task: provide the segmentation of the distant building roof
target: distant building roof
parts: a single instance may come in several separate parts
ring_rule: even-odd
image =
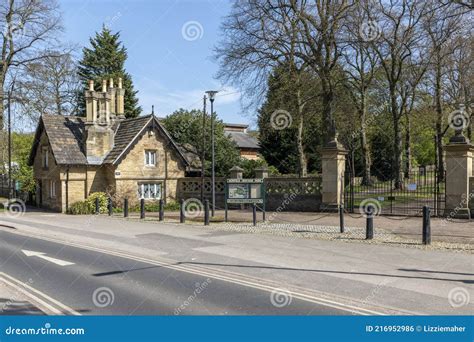
[[[239,148],[252,149],[260,149],[260,147],[257,139],[245,132],[231,131],[226,131],[226,132],[237,145]]]

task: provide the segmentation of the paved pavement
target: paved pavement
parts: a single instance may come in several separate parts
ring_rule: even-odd
[[[47,291],[52,285],[53,293],[58,300],[84,313],[131,313],[138,306],[137,312],[176,314],[208,313],[200,303],[208,304],[213,314],[242,313],[330,314],[351,313],[427,314],[470,314],[474,309],[474,268],[472,255],[468,254],[332,241],[323,241],[224,231],[216,227],[206,228],[202,226],[114,219],[102,216],[67,216],[59,214],[29,213],[18,219],[0,215],[0,222],[15,228],[3,228],[0,237],[9,241],[1,244],[2,263],[6,254],[14,254],[13,262],[5,264],[11,274],[24,280],[27,275],[44,266],[47,274],[34,282],[40,291]],[[94,289],[107,286],[115,295],[114,305],[99,310],[93,305],[92,296]],[[43,256],[57,258],[75,265],[58,266],[36,256],[27,258],[34,266],[33,271],[23,264],[26,257],[19,252],[29,243],[27,250],[47,253]],[[191,304],[182,304],[193,295],[197,284],[203,284],[208,278],[212,281],[197,299],[191,297]],[[165,296],[149,296],[155,287]],[[146,299],[142,306],[137,305],[139,298]],[[71,283],[72,297],[66,281]],[[170,269],[174,277],[167,277]]]
[[[431,220],[432,242],[458,243],[474,245],[474,221],[459,219],[433,218]],[[422,237],[422,217],[398,216],[376,216],[374,219],[374,227],[377,233],[381,233],[390,234],[397,238],[414,241],[421,241]],[[335,213],[284,212],[267,212],[266,218],[272,224],[280,225],[284,224],[298,226],[331,226],[339,228],[339,215]],[[344,216],[345,226],[356,228],[365,229],[366,222],[366,218],[357,212],[352,214],[346,212]],[[245,210],[233,210],[229,212],[229,221],[238,223],[243,222],[252,222],[252,215],[251,211]],[[179,212],[166,212],[166,218],[169,220],[179,221]],[[224,211],[218,210],[214,221],[224,221]],[[147,213],[147,218],[152,219],[158,219],[158,213]],[[193,219],[197,223],[203,222],[202,213]],[[130,217],[139,218],[139,213],[130,213]],[[262,214],[259,212],[257,218],[260,223],[262,220]],[[121,217],[123,214],[115,214],[116,217]]]

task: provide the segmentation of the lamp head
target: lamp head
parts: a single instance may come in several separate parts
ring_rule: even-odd
[[[206,92],[208,95],[211,102],[215,100],[215,96],[218,92],[219,91],[208,90],[210,91],[206,91]]]

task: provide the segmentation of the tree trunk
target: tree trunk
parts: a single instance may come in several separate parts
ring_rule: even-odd
[[[322,78],[321,80],[323,97],[322,98],[322,108],[324,136],[324,147],[331,141],[335,138],[336,129],[332,109],[333,100],[334,96],[333,91],[328,81]]]
[[[409,178],[410,176],[410,172],[412,167],[411,158],[411,124],[409,115],[407,113],[406,118],[406,122],[405,143],[405,178]]]
[[[307,177],[307,159],[304,151],[303,140],[303,130],[304,126],[303,109],[304,104],[302,104],[301,97],[301,92],[298,88],[297,93],[297,97],[298,113],[299,119],[297,135],[297,145],[299,157],[299,161],[300,177]]]
[[[445,171],[444,170],[444,161],[442,141],[443,135],[443,129],[442,124],[443,116],[443,112],[441,100],[441,68],[440,63],[437,63],[436,73],[435,78],[435,104],[437,116],[436,121],[436,144],[435,148],[437,149],[437,165],[436,165],[438,177],[440,181],[444,180]]]
[[[371,176],[371,159],[369,145],[367,139],[367,135],[366,130],[367,132],[366,121],[366,99],[365,94],[360,94],[362,95],[360,112],[361,128],[360,135],[361,133],[361,147],[362,155],[364,166],[362,182],[362,185],[372,185]]]
[[[397,100],[395,91],[395,87],[390,87],[391,103],[391,109],[393,122],[394,136],[394,152],[393,171],[394,185],[395,189],[403,189],[403,174],[402,170],[403,148],[403,144],[402,133],[400,127],[400,122],[399,117]]]

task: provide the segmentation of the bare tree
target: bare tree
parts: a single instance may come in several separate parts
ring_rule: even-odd
[[[474,37],[471,33],[466,35],[458,35],[450,42],[453,53],[448,57],[446,76],[443,80],[443,86],[445,90],[445,102],[447,102],[451,111],[462,108],[464,109],[469,120],[468,125],[468,138],[472,140],[472,128],[474,120],[473,112],[472,108],[474,104],[473,96],[474,90],[474,60],[473,56],[474,44]]]
[[[38,60],[51,55],[51,50],[46,49],[55,43],[54,36],[61,28],[57,4],[55,0],[3,0],[0,5],[0,26],[2,29],[0,33],[2,38],[1,45],[0,78],[0,126],[3,130],[4,96],[4,88],[10,69],[21,67]]]
[[[350,10],[354,5],[352,1],[336,0],[291,0],[290,2],[292,11],[298,16],[299,20],[298,30],[300,47],[296,51],[296,57],[300,58],[313,69],[320,79],[322,88],[321,96],[323,119],[323,127],[325,135],[324,140],[325,144],[335,138],[336,128],[333,109],[334,103],[335,86],[338,81],[337,70],[342,48],[341,44],[342,28],[344,22],[347,18]]]
[[[70,115],[75,113],[77,103],[76,98],[81,84],[78,80],[76,66],[72,56],[68,53],[56,52],[57,56],[50,56],[24,66],[22,76],[19,80],[18,89],[19,102],[22,106],[22,112],[35,121],[41,114],[49,114]]]
[[[427,13],[428,2],[408,0],[394,0],[387,2],[380,0],[372,6],[372,13],[381,31],[381,36],[373,42],[373,46],[379,57],[381,65],[385,75],[390,98],[390,111],[393,123],[394,160],[393,171],[395,182],[395,188],[399,189],[403,187],[403,145],[402,120],[406,115],[407,103],[414,92],[405,87],[416,87],[427,68],[426,52],[420,48],[424,43],[424,37],[420,29],[421,20]],[[409,78],[410,82],[403,82]],[[417,71],[416,77],[412,74]]]
[[[361,1],[351,12],[350,19],[346,22],[347,38],[348,43],[344,50],[344,70],[346,75],[349,95],[350,95],[357,112],[357,117],[360,123],[359,133],[361,146],[361,151],[364,167],[363,172],[362,185],[371,185],[371,157],[369,144],[367,136],[368,116],[367,109],[368,111],[369,90],[373,82],[375,69],[377,65],[378,59],[377,55],[371,47],[369,42],[365,41],[359,33],[359,29],[363,24],[369,20],[368,11],[369,1]]]
[[[304,177],[307,175],[307,160],[304,149],[303,132],[305,117],[308,112],[304,110],[306,104],[313,96],[304,95],[302,75],[307,72],[308,67],[305,61],[297,56],[302,55],[297,51],[300,47],[299,41],[300,35],[298,30],[299,18],[285,0],[270,1],[249,0],[235,2],[231,13],[225,20],[222,28],[225,38],[216,49],[216,56],[220,62],[220,71],[218,76],[226,82],[231,82],[243,88],[247,101],[247,107],[259,105],[264,97],[267,89],[267,82],[270,74],[279,67],[286,68],[290,83],[285,87],[294,94],[297,104],[295,113],[291,113],[292,119],[297,126],[296,142],[298,147],[300,170],[300,175]]]

